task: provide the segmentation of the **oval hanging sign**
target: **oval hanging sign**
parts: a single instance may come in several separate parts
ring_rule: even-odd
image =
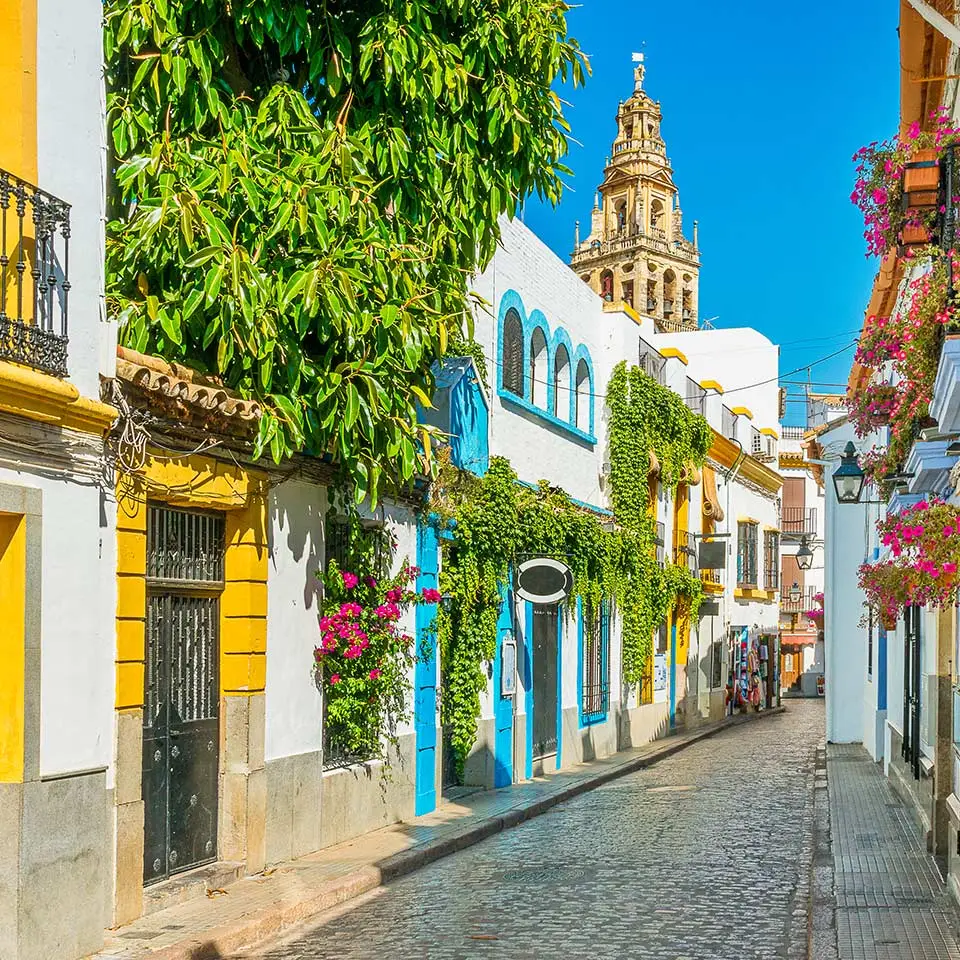
[[[557,603],[567,598],[573,587],[573,573],[564,562],[548,557],[536,557],[525,561],[517,567],[515,578],[515,592],[517,596],[532,603],[543,604]]]

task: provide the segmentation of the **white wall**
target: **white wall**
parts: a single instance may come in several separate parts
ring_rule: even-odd
[[[831,476],[836,466],[826,467],[828,490],[825,499],[825,649],[826,731],[828,742],[864,742],[864,700],[867,681],[867,629],[860,623],[865,612],[863,592],[857,587],[857,569],[873,552],[876,507],[868,504],[839,504],[832,488]],[[855,439],[852,427],[844,421],[820,437],[821,444],[832,451],[840,451],[848,440],[854,440],[859,449],[869,448],[869,441]]]
[[[105,167],[105,139],[102,97],[102,3],[98,0],[38,0],[37,105],[39,187],[71,205],[69,324],[68,378],[87,396],[99,397],[100,336],[111,336],[105,323],[101,325],[104,263],[103,231]]]
[[[319,635],[320,582],[317,576],[323,565],[323,522],[327,507],[325,487],[298,481],[289,481],[274,488],[270,493],[269,521],[268,614],[265,753],[267,760],[318,750],[321,745],[322,700],[314,679],[313,654]]]

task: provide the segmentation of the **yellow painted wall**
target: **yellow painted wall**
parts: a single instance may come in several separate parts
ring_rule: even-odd
[[[26,569],[26,519],[22,515],[0,514],[0,782],[22,782],[24,770],[24,732]]]
[[[38,173],[37,138],[37,0],[3,0],[0,4],[0,89],[3,93],[3,109],[0,113],[0,167],[36,185]]]
[[[158,455],[150,456],[141,474],[123,478],[118,485],[118,536],[117,675],[116,709],[142,708],[144,696],[147,502],[152,501],[188,508],[219,510],[225,512],[225,587],[220,599],[220,674],[222,695],[250,695],[265,690],[267,591],[266,483],[263,474],[201,456],[168,458]]]

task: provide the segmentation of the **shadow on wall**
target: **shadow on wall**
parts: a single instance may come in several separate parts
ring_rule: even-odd
[[[318,485],[312,488],[316,494],[316,500],[304,503],[301,497],[293,505],[291,496],[280,486],[271,497],[271,503],[276,515],[276,520],[268,524],[269,554],[273,566],[276,571],[276,538],[285,532],[286,547],[293,560],[299,565],[305,557],[307,574],[303,592],[304,609],[319,609],[322,590],[320,579],[315,575],[322,571],[324,552],[324,521],[327,507],[326,500],[326,489]]]
[[[620,710],[618,727],[619,731],[618,744],[618,750],[628,750],[634,747],[644,746],[649,743],[662,738],[669,733],[669,715],[665,709],[655,726],[643,727],[644,736],[639,742],[634,742],[633,731],[633,725],[631,721],[631,713],[638,710],[652,710],[656,704],[647,704],[640,707]]]

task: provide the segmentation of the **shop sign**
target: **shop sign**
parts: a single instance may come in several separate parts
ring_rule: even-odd
[[[536,604],[551,604],[561,602],[569,596],[573,588],[573,574],[567,564],[554,558],[541,556],[529,559],[518,565],[515,577],[515,593],[520,598]]]

